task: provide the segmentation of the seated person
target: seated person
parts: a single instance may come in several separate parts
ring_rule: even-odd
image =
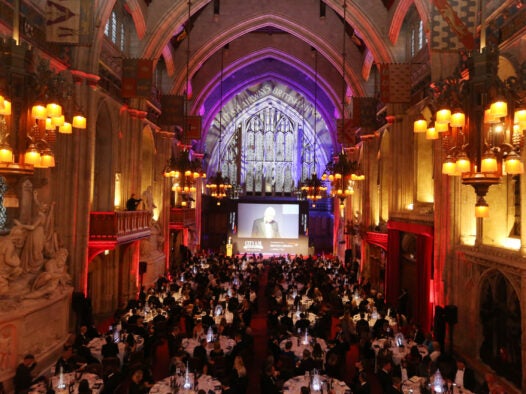
[[[70,373],[75,371],[79,367],[76,356],[73,353],[73,349],[71,345],[64,345],[63,349],[62,354],[55,364],[55,374],[57,375],[61,373],[61,372],[66,373]]]
[[[105,337],[105,341],[106,343],[102,346],[101,351],[101,352],[103,358],[114,357],[118,357],[119,351],[118,345],[114,342],[112,337],[109,335]]]
[[[32,373],[36,365],[35,357],[31,354],[27,354],[24,358],[22,362],[18,365],[13,382],[15,391],[15,394],[27,393],[29,389],[33,383],[33,378]]]
[[[296,332],[303,332],[310,327],[310,322],[306,316],[305,312],[300,314],[300,319],[297,320],[295,324],[295,328]]]
[[[299,375],[304,375],[306,371],[310,372],[317,367],[314,359],[312,358],[311,353],[309,349],[304,349],[302,359],[297,363],[296,374]]]

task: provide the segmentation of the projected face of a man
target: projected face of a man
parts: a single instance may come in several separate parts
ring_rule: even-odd
[[[274,220],[276,213],[274,209],[275,208],[269,207],[265,210],[264,217],[265,222],[271,222]]]

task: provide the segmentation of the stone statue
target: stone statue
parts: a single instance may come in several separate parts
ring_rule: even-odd
[[[26,231],[21,227],[14,227],[7,236],[0,238],[0,295],[4,295],[9,293],[9,284],[21,275],[23,271],[20,256],[26,237]]]
[[[34,299],[46,296],[56,291],[59,286],[65,286],[71,284],[71,278],[67,271],[67,267],[66,263],[68,252],[65,248],[61,248],[56,252],[54,257],[46,261],[44,267],[44,271],[37,275],[33,283],[30,293],[24,296],[25,299]]]
[[[31,224],[23,224],[15,218],[14,223],[28,231],[26,241],[21,256],[22,268],[24,272],[33,273],[40,271],[44,263],[44,258],[53,256],[58,248],[58,242],[56,234],[54,231],[54,202],[50,204],[39,202],[36,190],[33,194],[34,198],[34,202],[38,209],[38,213]]]
[[[142,193],[143,209],[152,213],[154,208],[157,208],[153,201],[153,198],[152,185],[148,186],[146,190]]]

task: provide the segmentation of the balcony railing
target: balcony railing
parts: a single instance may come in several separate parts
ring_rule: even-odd
[[[195,225],[195,219],[196,221],[195,214],[196,216],[195,208],[170,208],[170,227],[187,227]]]
[[[90,241],[100,241],[127,242],[136,239],[149,237],[151,233],[150,229],[151,215],[150,211],[125,211],[103,212],[90,212]]]

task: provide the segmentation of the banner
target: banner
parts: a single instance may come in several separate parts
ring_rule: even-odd
[[[123,98],[144,97],[151,97],[152,93],[153,61],[148,59],[123,59],[122,72],[122,82],[121,93]]]
[[[75,44],[79,44],[81,13],[81,0],[47,0],[45,9],[46,19],[46,40],[49,42]]]
[[[186,140],[184,143],[190,142],[192,140],[197,140],[201,139],[202,120],[201,116],[186,116],[186,124],[184,136],[185,136]]]
[[[176,95],[162,95],[160,99],[161,107],[161,115],[159,119],[159,125],[178,125],[182,127],[183,124],[185,107],[184,96]]]
[[[372,131],[376,129],[377,123],[377,115],[376,117],[378,101],[375,97],[353,97],[353,120],[355,125],[362,128]]]
[[[354,126],[353,119],[345,118],[345,126],[343,126],[343,119],[336,119],[337,125],[337,139],[339,143],[345,146],[353,146],[357,144],[356,137],[356,131]]]
[[[477,19],[477,0],[433,0],[434,6],[431,13],[431,40],[430,44],[431,50],[435,50],[456,51],[464,48],[470,50],[475,48],[474,38]]]
[[[402,64],[394,63],[388,64],[380,64],[380,100],[384,103],[409,103],[411,100],[411,65],[406,63]]]

